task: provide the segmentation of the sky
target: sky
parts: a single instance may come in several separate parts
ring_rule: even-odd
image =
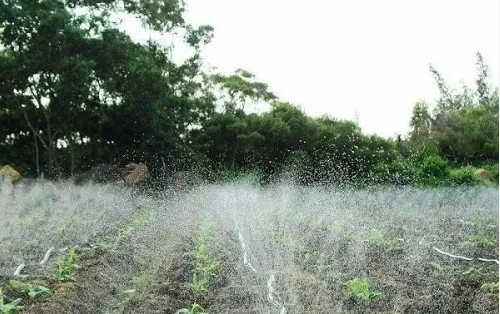
[[[434,64],[451,86],[460,87],[461,81],[474,85],[476,52],[481,52],[490,68],[493,83],[498,86],[499,78],[499,0],[238,0],[187,0],[186,22],[196,25],[208,24],[215,28],[215,38],[202,51],[207,66],[213,66],[223,73],[229,73],[242,68],[254,73],[258,80],[265,82],[280,99],[299,105],[308,115],[317,116],[327,114],[336,118],[357,120],[365,133],[390,137],[407,133],[412,107],[419,100],[434,101],[438,96],[438,90],[429,71],[429,64]]]

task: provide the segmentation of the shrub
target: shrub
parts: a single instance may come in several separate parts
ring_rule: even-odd
[[[434,155],[430,155],[424,159],[420,167],[425,184],[426,183],[433,185],[438,185],[442,183],[448,176],[448,161],[440,156]]]
[[[483,166],[483,168],[489,171],[493,175],[494,179],[494,180],[498,185],[499,181],[499,164],[497,163],[498,164],[488,165]]]
[[[450,170],[450,172],[449,176],[452,183],[457,184],[475,184],[480,182],[474,173],[476,169],[474,167],[470,166],[467,166],[459,168]]]

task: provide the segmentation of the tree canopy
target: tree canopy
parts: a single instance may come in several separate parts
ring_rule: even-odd
[[[179,171],[202,171],[216,172],[228,169],[253,170],[268,179],[286,172],[302,183],[321,182],[349,183],[354,182],[440,184],[444,182],[469,182],[471,167],[461,172],[461,167],[482,166],[498,171],[498,89],[489,80],[489,71],[481,55],[477,55],[477,76],[475,89],[465,87],[459,91],[452,89],[435,67],[429,67],[441,94],[435,104],[418,102],[413,109],[410,134],[388,139],[364,134],[355,122],[326,117],[308,117],[298,106],[282,101],[251,72],[240,69],[231,74],[204,72],[200,51],[213,37],[213,28],[205,25],[194,27],[184,21],[185,3],[179,0],[0,0],[0,163],[11,163],[30,176],[66,177],[103,163],[123,165],[128,162],[146,162],[157,174]],[[171,47],[152,41],[143,43],[134,41],[120,28],[117,17],[124,14],[140,19],[146,28],[183,39],[191,54],[181,62],[174,62]],[[256,103],[266,104],[269,109],[255,113],[248,110],[248,105]]]

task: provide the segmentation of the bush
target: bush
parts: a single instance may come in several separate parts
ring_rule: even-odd
[[[486,170],[487,170],[492,173],[492,174],[494,178],[494,182],[499,183],[499,164],[497,163],[498,164],[486,165],[482,167]]]
[[[450,170],[449,176],[452,183],[455,184],[476,184],[480,182],[480,181],[475,175],[476,168],[469,166],[459,168]]]
[[[422,182],[426,185],[441,185],[447,183],[449,175],[449,164],[447,160],[439,156],[435,155],[430,155],[423,160],[419,168],[420,168],[422,178]]]

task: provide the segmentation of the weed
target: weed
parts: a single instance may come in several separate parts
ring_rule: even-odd
[[[344,273],[339,270],[331,269],[326,272],[326,277],[332,281],[335,282],[341,281],[344,276]]]
[[[57,263],[56,278],[57,281],[71,281],[75,280],[71,276],[74,271],[75,270],[81,268],[76,264],[78,256],[75,250],[73,249],[72,249],[63,261]]]
[[[361,279],[356,278],[351,280],[346,283],[346,288],[347,292],[350,297],[355,299],[360,300],[368,304],[369,303],[374,300],[379,299],[382,295],[381,293],[373,290],[368,280],[366,279],[361,280]]]
[[[377,230],[372,230],[368,236],[368,241],[378,246],[379,246],[383,247],[386,251],[393,252],[401,252],[403,249],[399,240],[390,239],[381,232]]]
[[[204,314],[206,313],[203,307],[199,305],[196,303],[194,303],[190,309],[186,308],[178,310],[176,313],[177,314]]]
[[[456,274],[457,272],[457,268],[453,266],[442,265],[436,262],[431,262],[430,265],[435,271],[437,275],[452,276]]]
[[[495,242],[490,236],[481,234],[474,234],[469,237],[468,241],[464,242],[463,245],[471,245],[480,247],[485,248],[493,248],[497,246]]]
[[[485,291],[487,293],[494,294],[498,294],[499,292],[499,282],[493,282],[485,284],[484,283],[481,287],[481,290]]]
[[[466,270],[461,272],[461,276],[462,274],[465,278],[466,279],[470,281],[478,281],[482,279],[485,275],[485,274],[482,268],[475,267],[471,267]]]
[[[8,302],[4,299],[3,290],[4,289],[0,288],[0,313],[3,314],[15,314],[20,313],[20,312],[23,308],[24,307],[20,305],[22,301],[21,297],[12,301]]]
[[[13,290],[18,292],[27,296],[31,299],[41,298],[45,298],[50,297],[53,293],[51,289],[44,286],[15,280],[9,280],[9,284]]]

